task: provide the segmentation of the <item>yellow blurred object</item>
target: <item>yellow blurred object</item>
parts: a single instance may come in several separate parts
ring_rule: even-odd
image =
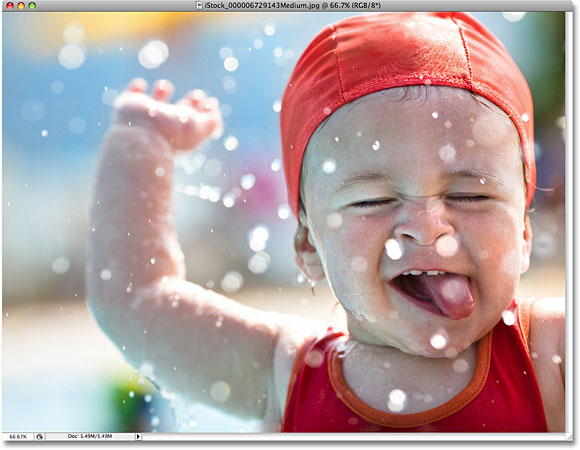
[[[24,51],[38,57],[54,56],[64,44],[71,42],[82,43],[87,46],[105,46],[111,43],[124,45],[141,42],[150,38],[167,38],[182,28],[208,19],[209,15],[205,14],[182,12],[92,12],[88,13],[51,13],[28,15],[26,25],[18,28],[19,37],[10,41],[18,42]]]

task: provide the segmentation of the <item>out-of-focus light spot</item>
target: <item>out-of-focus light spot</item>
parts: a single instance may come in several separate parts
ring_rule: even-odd
[[[375,141],[372,145],[372,149],[375,151],[378,151],[379,150],[381,145],[379,141]]]
[[[149,42],[144,46],[140,49],[138,56],[139,63],[146,69],[155,69],[165,62],[169,55],[169,50],[167,45],[162,41],[158,40],[154,40]]]
[[[388,239],[385,244],[385,248],[386,250],[387,256],[393,260],[397,260],[401,258],[403,253],[403,251],[398,241],[394,239]]]
[[[275,30],[276,31],[274,26],[270,24],[269,24],[264,27],[264,33],[268,36],[272,36],[275,34]]]
[[[257,274],[263,274],[268,268],[270,264],[270,257],[267,253],[263,252],[258,252],[249,259],[248,264],[248,268],[252,273]]]
[[[281,168],[281,160],[279,159],[274,159],[272,162],[270,167],[273,172],[278,172]]]
[[[222,201],[224,205],[226,208],[230,208],[234,206],[236,199],[236,198],[233,194],[229,193],[228,193],[223,196]]]
[[[228,293],[233,293],[239,290],[243,284],[244,280],[242,275],[236,271],[228,271],[222,279],[220,284],[223,290]]]
[[[225,138],[223,143],[224,147],[227,151],[232,151],[234,150],[238,147],[239,143],[238,139],[234,136],[229,136]]]
[[[527,12],[503,12],[502,15],[504,18],[510,22],[517,22],[521,21],[524,17],[526,13]]]
[[[60,95],[64,90],[64,84],[60,81],[53,81],[55,82],[51,83],[50,89],[53,94]]]
[[[506,325],[511,326],[515,324],[516,320],[515,314],[510,310],[504,310],[502,313],[502,319],[503,321]]]
[[[237,89],[237,83],[236,81],[233,77],[227,76],[223,78],[222,82],[224,90],[228,93],[235,93]]]
[[[59,62],[65,69],[72,70],[78,69],[80,67],[84,64],[86,56],[86,51],[83,45],[75,43],[70,43],[63,46],[60,51],[58,57]]]
[[[57,274],[63,274],[67,273],[70,267],[70,264],[68,259],[64,257],[58,257],[52,261],[51,267],[53,272]]]
[[[111,271],[107,269],[105,269],[101,271],[100,276],[102,280],[107,281],[111,279],[112,275]]]
[[[456,151],[455,150],[451,145],[446,144],[440,148],[438,153],[441,160],[448,163],[453,161],[455,158]]]
[[[280,205],[278,208],[278,217],[283,220],[289,219],[291,212],[289,205],[285,204],[284,205]]]
[[[431,114],[434,119],[436,119],[440,116],[439,115],[437,111],[435,111]]]
[[[264,44],[263,40],[258,38],[259,39],[255,39],[253,43],[254,48],[259,50],[263,48]]]
[[[368,264],[365,258],[359,256],[355,256],[351,261],[351,265],[350,263],[352,269],[357,272],[364,272],[367,268]]]
[[[326,158],[323,162],[322,167],[323,172],[327,174],[331,174],[335,172],[336,168],[336,162],[334,159],[330,158]]]
[[[21,110],[21,114],[24,119],[28,121],[33,122],[40,120],[45,114],[45,106],[43,102],[38,99],[34,98],[29,98],[22,103]]]
[[[41,132],[41,136],[43,137],[47,137],[48,135],[48,131],[45,129],[44,128]]]
[[[335,229],[339,228],[342,224],[343,222],[342,215],[338,212],[331,212],[327,217],[327,224],[331,229]]]
[[[270,233],[268,228],[264,225],[258,225],[249,232],[248,237],[248,242],[250,247],[254,252],[258,252],[263,251],[266,247],[268,239],[269,241]]]
[[[453,237],[448,235],[445,235],[438,239],[435,246],[437,251],[441,256],[445,257],[449,257],[454,256],[458,249],[458,244],[457,240]]]
[[[457,358],[453,363],[453,368],[454,372],[459,373],[464,373],[468,370],[469,366],[468,362],[461,358]]]
[[[101,101],[107,106],[112,106],[115,100],[119,94],[115,89],[108,89],[106,86],[105,88],[101,94]]]
[[[82,41],[84,37],[85,30],[83,25],[79,21],[73,20],[67,23],[64,28],[62,37],[64,42],[69,43],[77,43]]]
[[[233,72],[237,70],[239,66],[239,62],[238,61],[235,57],[231,56],[224,60],[224,67],[227,71],[232,72]]]
[[[255,184],[256,180],[256,179],[255,175],[250,173],[251,174],[246,174],[241,177],[240,181],[241,187],[245,190],[249,190],[253,188]]]
[[[436,334],[431,337],[430,342],[431,346],[436,349],[440,350],[446,347],[447,343],[447,342],[446,338],[442,335],[440,334]]]
[[[220,58],[223,60],[224,60],[229,57],[233,56],[233,52],[232,48],[225,46],[227,47],[224,47],[220,48],[219,53]]]
[[[280,112],[281,110],[281,102],[280,100],[276,100],[273,104],[273,111],[276,112]]]

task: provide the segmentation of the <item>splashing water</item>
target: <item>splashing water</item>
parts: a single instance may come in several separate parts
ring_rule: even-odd
[[[386,252],[388,257],[393,260],[397,260],[401,258],[403,254],[403,251],[399,243],[394,239],[388,239],[385,244],[385,246]]]
[[[342,225],[343,221],[342,216],[340,213],[336,212],[331,212],[327,217],[327,223],[328,227],[332,229],[336,229],[340,227]]]
[[[334,159],[330,158],[326,158],[323,162],[322,167],[323,172],[327,174],[331,174],[335,172],[336,168],[336,162]]]
[[[511,326],[515,324],[516,320],[515,314],[510,310],[504,310],[502,313],[502,319],[503,321],[506,325]]]
[[[244,280],[242,275],[236,271],[228,271],[221,281],[221,286],[224,291],[228,293],[233,293],[239,290],[243,284]]]
[[[263,274],[268,269],[270,262],[270,257],[267,253],[263,252],[259,252],[251,257],[248,262],[248,267],[251,272],[255,274]]]
[[[229,136],[224,139],[224,146],[227,151],[232,151],[236,149],[238,147],[239,143],[238,139],[234,136]]]
[[[285,220],[289,218],[291,213],[291,211],[289,205],[285,204],[284,205],[280,205],[278,208],[278,216],[281,220]]]
[[[405,402],[407,397],[404,391],[397,389],[392,389],[389,394],[389,399],[387,405],[390,410],[395,413],[400,412],[404,409]]]
[[[456,151],[455,150],[451,145],[445,144],[447,145],[442,146],[439,151],[438,153],[441,160],[448,163],[452,162],[455,158]]]
[[[231,56],[227,57],[224,61],[224,68],[229,72],[233,72],[237,70],[239,66],[239,62],[235,57]]]
[[[111,279],[112,275],[111,271],[107,269],[105,269],[101,271],[100,276],[102,280],[107,281]]]
[[[436,349],[440,350],[446,347],[447,343],[447,341],[445,337],[441,334],[436,334],[431,337],[430,342],[431,346]]]
[[[149,42],[140,49],[138,56],[139,63],[146,69],[155,69],[165,62],[169,55],[169,50],[167,45],[162,40],[154,40]]]
[[[357,272],[364,272],[367,268],[368,264],[365,258],[359,256],[355,256],[351,261],[351,265],[350,263],[352,269]]]
[[[215,401],[219,403],[224,403],[230,396],[231,392],[229,384],[224,381],[219,380],[214,382],[210,387],[210,391],[209,393],[211,398]]]
[[[241,187],[245,190],[249,190],[253,188],[255,184],[256,179],[255,175],[250,173],[251,174],[246,174],[241,177],[240,181]]]
[[[68,259],[64,257],[58,257],[52,261],[51,267],[53,272],[56,274],[63,274],[67,273],[70,267],[70,264]]]
[[[468,370],[469,366],[468,362],[461,358],[459,358],[453,362],[453,368],[454,372],[459,373],[464,373]]]
[[[458,248],[458,244],[457,240],[453,237],[448,235],[445,235],[438,239],[435,246],[437,253],[444,257],[450,257],[456,254]]]
[[[269,230],[267,226],[263,225],[258,225],[249,232],[248,237],[249,246],[254,252],[258,252],[263,251],[266,247],[269,237]]]

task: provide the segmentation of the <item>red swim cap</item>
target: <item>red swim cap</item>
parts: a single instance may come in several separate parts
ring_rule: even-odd
[[[370,14],[349,18],[328,26],[319,33],[302,54],[293,71],[283,96],[280,117],[283,160],[290,206],[297,217],[298,215],[302,161],[309,139],[320,123],[341,106],[365,95],[393,87],[426,84],[464,88],[485,97],[502,109],[512,120],[519,134],[524,155],[527,193],[526,206],[530,204],[534,193],[536,176],[533,133],[533,107],[531,95],[527,82],[501,42],[479,22],[468,14],[459,12],[435,12],[431,13],[392,13]]]

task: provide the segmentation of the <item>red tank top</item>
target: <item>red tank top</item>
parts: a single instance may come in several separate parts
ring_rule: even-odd
[[[409,414],[392,414],[375,409],[364,403],[349,389],[342,372],[342,360],[337,349],[342,332],[330,330],[322,337],[306,343],[298,353],[292,372],[281,431],[286,432],[544,432],[548,431],[540,393],[528,348],[530,302],[518,306],[514,301],[510,307],[516,313],[517,321],[509,327],[502,319],[490,333],[479,341],[477,361],[474,374],[468,386],[446,403],[427,411]]]

